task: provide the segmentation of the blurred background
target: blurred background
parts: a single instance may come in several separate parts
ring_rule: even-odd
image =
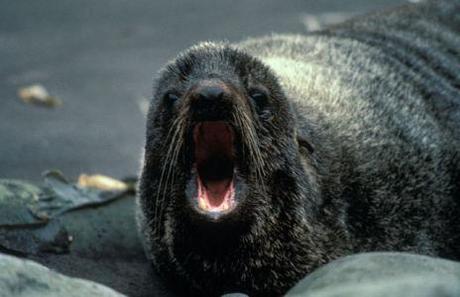
[[[58,169],[72,179],[83,173],[100,173],[119,178],[136,175],[140,164],[140,155],[144,140],[145,110],[150,98],[153,78],[164,63],[175,57],[178,52],[201,40],[227,40],[233,42],[249,37],[273,33],[305,33],[309,30],[316,30],[325,24],[339,22],[356,14],[397,5],[409,1],[395,0],[292,0],[288,1],[260,0],[216,1],[212,0],[192,1],[148,0],[81,0],[77,1],[51,0],[20,1],[16,0],[0,0],[0,178],[23,178],[35,181],[41,180],[41,173],[48,169]],[[56,107],[25,103],[18,95],[20,88],[40,84],[40,93],[60,103]]]

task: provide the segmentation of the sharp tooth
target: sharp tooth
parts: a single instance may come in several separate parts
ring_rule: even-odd
[[[199,197],[199,206],[200,208],[205,210],[206,208],[206,202],[204,198],[203,197]]]

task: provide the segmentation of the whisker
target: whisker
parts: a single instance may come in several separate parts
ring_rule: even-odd
[[[174,120],[174,121],[169,130],[165,141],[165,145],[166,144],[170,143],[166,151],[166,155],[162,165],[162,168],[157,193],[155,200],[154,216],[157,218],[157,222],[161,221],[159,217],[160,211],[162,207],[164,196],[160,197],[160,195],[162,188],[167,186],[167,182],[164,186],[163,183],[164,179],[167,165],[171,163],[171,154],[174,146],[175,140],[174,134],[171,132],[177,131],[176,127],[180,124],[181,118],[179,117]],[[156,226],[155,230],[159,232],[159,226]]]
[[[256,179],[258,183],[264,186],[263,178],[265,175],[265,169],[264,171],[265,163],[262,157],[261,152],[259,146],[259,142],[253,123],[246,113],[237,107],[234,116],[234,118],[239,125],[240,126],[243,139],[247,142],[247,145],[249,150],[249,154],[253,161],[255,166],[256,175]]]
[[[186,125],[188,110],[187,108],[183,108],[171,126],[167,139],[169,142],[169,136],[171,136],[171,141],[167,151],[167,156],[164,161],[162,171],[162,176],[160,179],[160,185],[158,189],[157,196],[157,201],[158,209],[155,213],[158,219],[157,220],[158,224],[156,228],[159,234],[161,225],[164,208],[164,203],[169,185],[174,184],[175,176],[173,169],[176,164],[178,159],[179,153],[183,144],[183,138]],[[163,177],[166,172],[166,179],[163,185]]]
[[[166,176],[166,180],[165,185],[163,189],[162,200],[162,204],[166,198],[167,190],[169,185],[173,185],[175,180],[175,174],[173,170],[177,162],[178,158],[183,142],[184,122],[184,118],[179,116],[178,119],[180,119],[177,126],[176,130],[174,134],[171,147],[173,148],[171,156],[171,160],[169,160],[168,164],[168,168]],[[160,207],[159,214],[159,220],[157,221],[162,221],[161,218],[163,215],[164,207]]]

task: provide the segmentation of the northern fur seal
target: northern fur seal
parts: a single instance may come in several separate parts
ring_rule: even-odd
[[[396,10],[355,19],[329,29],[303,36],[275,36],[249,40],[239,44],[203,43],[187,50],[163,69],[156,84],[148,116],[144,163],[139,188],[139,222],[147,253],[160,273],[189,294],[213,296],[232,291],[244,292],[252,296],[279,296],[313,269],[339,256],[366,251],[407,251],[456,259],[460,258],[460,1],[439,1],[406,6]]]

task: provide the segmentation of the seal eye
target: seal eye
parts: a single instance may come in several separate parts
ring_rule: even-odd
[[[169,92],[167,93],[166,93],[164,97],[167,102],[169,103],[173,103],[179,100],[179,96],[178,95],[174,93]]]
[[[258,108],[262,108],[266,106],[268,99],[267,95],[263,92],[258,90],[254,90],[252,91],[251,91],[249,95],[250,95],[251,99],[254,101]]]

